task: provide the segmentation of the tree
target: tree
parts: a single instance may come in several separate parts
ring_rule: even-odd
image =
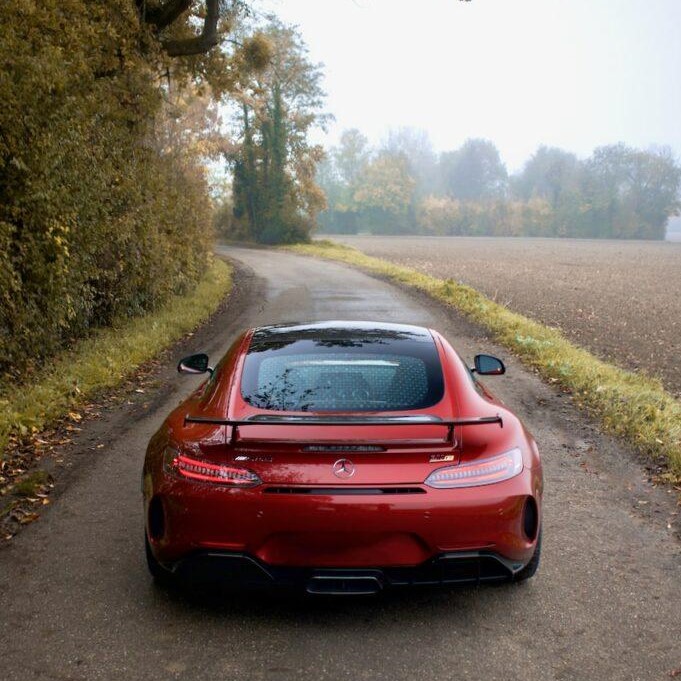
[[[208,84],[214,96],[218,99],[223,95],[232,93],[249,75],[266,67],[270,58],[270,45],[261,34],[248,35],[242,30],[252,13],[250,4],[244,0],[134,0],[142,29],[138,42],[148,61],[153,64],[157,71],[178,86]],[[119,40],[116,59],[110,62],[100,72],[100,77],[108,77],[126,69],[128,45],[116,35],[111,40]]]
[[[347,188],[355,188],[359,178],[370,158],[368,139],[358,129],[347,129],[341,135],[339,145],[333,150],[332,155],[339,179]]]
[[[664,239],[669,218],[679,214],[681,203],[679,199],[679,188],[681,180],[681,171],[669,149],[662,149],[656,152],[635,151],[631,159],[631,170],[629,178],[629,189],[627,202],[639,217],[637,238],[647,238]]]
[[[680,206],[678,195],[681,178],[681,170],[668,150],[653,152],[639,151],[620,144],[597,148],[585,164],[582,185],[586,206],[582,227],[588,236],[605,236],[617,238],[650,238],[663,239],[668,218],[677,214]]]
[[[240,143],[235,153],[228,156],[233,169],[234,216],[238,227],[256,241],[267,243],[293,242],[307,239],[315,223],[317,214],[325,206],[324,195],[315,182],[316,169],[324,154],[321,147],[309,144],[308,134],[313,125],[324,125],[325,117],[320,111],[325,96],[321,87],[321,68],[307,59],[307,50],[299,33],[271,17],[263,34],[272,46],[272,56],[269,66],[257,75],[252,85],[241,92],[235,118],[236,130]]]
[[[534,197],[548,200],[554,209],[556,208],[562,195],[575,189],[579,180],[579,163],[576,155],[554,147],[541,146],[525,164],[523,171],[512,179],[511,184],[515,196],[527,202]]]
[[[390,130],[382,146],[382,150],[393,155],[403,155],[407,161],[409,173],[415,181],[415,200],[419,200],[436,191],[437,165],[437,157],[434,151],[427,131],[408,127],[402,127],[394,130]]]
[[[366,226],[373,231],[390,232],[406,232],[415,221],[409,219],[415,182],[409,173],[407,159],[402,155],[394,155],[385,153],[380,154],[366,166],[359,179],[358,186],[353,197],[359,212],[365,213]]]
[[[188,56],[206,53],[218,44],[220,40],[220,33],[218,27],[221,18],[225,13],[225,5],[218,0],[207,0],[201,3],[197,3],[192,0],[169,0],[148,5],[146,0],[136,0],[143,20],[154,29],[164,50],[171,56]],[[202,15],[202,26],[199,34],[185,37],[174,37],[178,30],[186,29],[186,32],[194,33],[187,15],[191,13],[195,17],[199,16],[197,10],[198,6]],[[237,4],[233,2],[232,7]]]
[[[442,178],[444,193],[452,198],[456,198],[466,201],[483,201],[502,197],[505,193],[507,180],[507,172],[496,147],[492,142],[482,139],[468,139],[458,151],[443,153],[440,158],[440,173]]]
[[[358,226],[358,215],[354,195],[360,178],[371,155],[367,138],[356,129],[347,129],[341,134],[339,146],[331,148],[318,168],[317,180],[326,197],[327,208],[320,216],[320,226],[324,231],[340,233],[356,233]]]
[[[227,40],[229,35],[234,29],[238,18],[249,11],[248,5],[242,0],[202,0],[170,0],[160,1],[136,0],[140,18],[149,27],[164,51],[171,57],[186,57],[206,54]],[[256,50],[251,44],[252,56],[259,60],[261,67],[265,65],[267,55],[259,52],[260,44]]]

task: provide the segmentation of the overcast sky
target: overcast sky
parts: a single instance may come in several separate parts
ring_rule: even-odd
[[[516,170],[539,144],[557,145],[586,157],[595,146],[620,141],[636,146],[668,145],[681,157],[681,0],[419,0],[261,0],[261,7],[270,8],[285,21],[299,26],[314,61],[324,62],[329,111],[337,117],[324,141],[334,144],[341,129],[357,126],[377,143],[389,127],[412,126],[427,129],[437,151],[456,148],[468,137],[487,137],[496,143],[510,170]]]

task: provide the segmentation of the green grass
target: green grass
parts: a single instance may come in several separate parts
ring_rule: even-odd
[[[650,459],[665,466],[667,472],[663,477],[674,483],[681,482],[681,403],[665,390],[660,381],[644,375],[632,373],[605,362],[567,340],[560,332],[514,312],[490,299],[471,287],[449,280],[443,280],[364,254],[356,249],[329,241],[319,241],[286,248],[297,253],[327,258],[359,267],[369,272],[422,291],[439,301],[452,306],[467,317],[489,330],[497,341],[512,351],[525,363],[537,369],[545,378],[568,389],[577,403],[599,419],[606,431],[623,438]]]
[[[3,386],[0,390],[0,459],[10,437],[17,436],[22,437],[41,430],[54,421],[66,415],[97,392],[115,387],[144,363],[197,326],[211,315],[232,288],[232,268],[222,260],[214,259],[203,278],[192,292],[184,296],[175,296],[155,312],[137,318],[120,321],[112,327],[99,330],[89,338],[79,342],[71,349],[56,358],[42,371],[31,377],[30,381],[22,385]]]

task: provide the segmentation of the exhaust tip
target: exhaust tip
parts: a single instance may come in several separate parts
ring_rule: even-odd
[[[315,595],[374,595],[378,593],[382,590],[383,586],[382,582],[375,575],[315,575],[309,581],[306,588],[307,593]]]

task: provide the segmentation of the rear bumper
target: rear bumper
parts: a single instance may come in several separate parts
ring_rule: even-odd
[[[430,561],[455,554],[463,560],[471,555],[496,556],[503,563],[524,565],[530,560],[535,548],[536,536],[528,536],[523,522],[528,502],[536,505],[537,528],[541,521],[541,470],[526,468],[519,476],[498,484],[450,490],[435,490],[419,485],[418,493],[341,495],[316,490],[310,494],[268,493],[266,486],[247,489],[226,489],[188,482],[162,475],[148,488],[146,508],[148,533],[154,557],[162,564],[176,566],[189,557],[218,555],[225,561],[231,556],[241,556],[269,570],[338,568],[391,570],[406,569],[418,571]]]
[[[331,568],[285,567],[268,565],[254,557],[241,553],[200,551],[165,567],[184,583],[217,583],[230,589],[252,589],[285,588],[304,591],[319,595],[368,595],[392,588],[412,586],[432,586],[477,585],[483,583],[512,581],[515,574],[525,566],[521,563],[510,561],[493,552],[479,551],[442,554],[417,566],[409,567],[363,568]]]

